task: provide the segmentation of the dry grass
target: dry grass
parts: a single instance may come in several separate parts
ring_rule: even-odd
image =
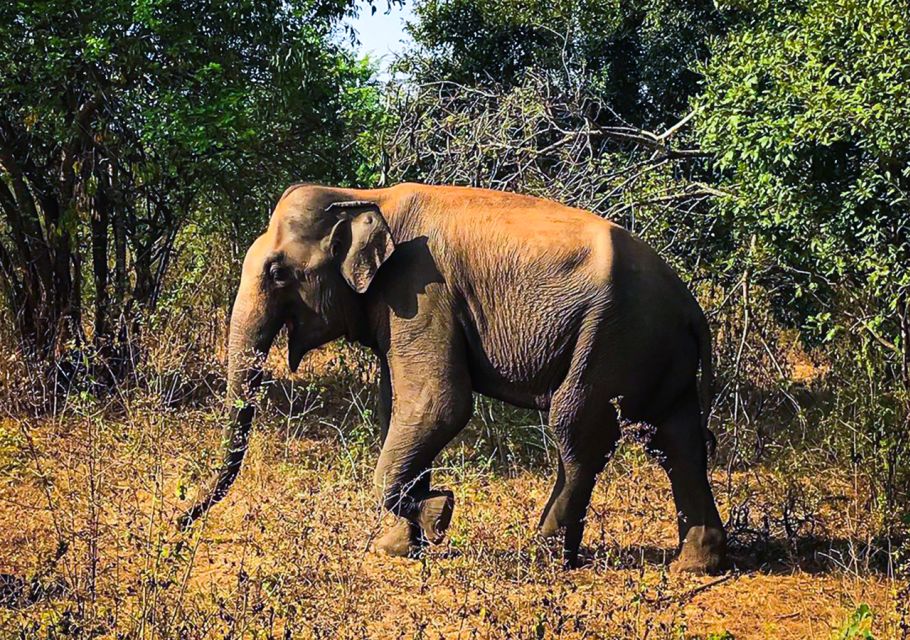
[[[176,533],[173,523],[211,462],[219,438],[217,409],[166,411],[155,403],[132,399],[120,411],[77,400],[58,418],[8,419],[0,423],[0,567],[13,591],[0,611],[0,637],[216,638],[367,637],[479,638],[626,637],[638,638],[733,637],[827,638],[837,635],[861,602],[871,606],[876,638],[901,636],[900,590],[906,587],[874,563],[861,563],[861,546],[872,539],[876,528],[860,498],[861,482],[832,472],[799,477],[760,471],[732,476],[714,475],[724,515],[736,504],[739,570],[717,577],[686,577],[667,573],[676,537],[669,486],[661,470],[634,445],[625,446],[606,470],[596,490],[585,541],[587,567],[565,572],[548,547],[535,539],[532,529],[552,482],[547,457],[517,425],[505,434],[489,411],[442,458],[433,483],[456,491],[456,514],[447,542],[414,561],[377,558],[366,550],[383,525],[369,489],[376,444],[365,390],[318,389],[318,382],[301,389],[297,415],[282,417],[274,407],[260,424],[243,473],[227,499],[188,535]],[[492,453],[490,442],[512,443],[509,455]]]

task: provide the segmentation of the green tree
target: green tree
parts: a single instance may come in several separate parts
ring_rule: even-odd
[[[907,343],[910,332],[910,36],[910,4],[886,1],[812,0],[796,8],[771,6],[760,19],[719,41],[707,66],[697,134],[703,147],[716,155],[720,183],[734,195],[717,203],[718,211],[744,248],[753,234],[758,242],[755,254],[765,262],[768,285],[778,291],[779,308],[793,321],[815,331],[817,337],[831,337],[839,330],[862,331],[894,358],[895,374],[910,382]]]
[[[30,348],[47,356],[69,339],[83,339],[83,300],[93,300],[92,321],[95,342],[111,343],[156,304],[180,228],[193,213],[206,225],[230,229],[247,240],[251,228],[260,226],[267,208],[288,182],[305,179],[339,182],[355,181],[369,162],[356,143],[358,136],[372,127],[378,105],[370,66],[355,60],[336,38],[337,24],[353,4],[347,0],[239,1],[118,0],[111,2],[74,2],[67,0],[5,2],[0,10],[0,273],[20,336]]]
[[[719,183],[732,195],[717,202],[711,214],[722,220],[738,252],[729,261],[743,263],[770,295],[778,317],[800,329],[804,340],[823,346],[829,369],[825,382],[835,393],[831,404],[819,418],[818,438],[844,462],[851,460],[868,474],[871,501],[889,532],[898,532],[910,522],[907,511],[910,484],[910,274],[910,4],[886,0],[809,0],[798,4],[765,6],[756,20],[717,42],[710,62],[704,68],[705,84],[697,130],[702,147],[715,152]]]
[[[688,100],[699,88],[695,65],[707,56],[709,38],[724,31],[737,12],[719,13],[711,0],[649,0],[642,2],[575,0],[422,0],[415,5],[417,21],[409,27],[416,46],[403,63],[419,82],[445,80],[472,86],[518,85],[528,71],[549,76],[554,83],[568,89],[584,85],[587,91],[609,106],[615,116],[637,127],[660,128],[671,125],[688,111]]]

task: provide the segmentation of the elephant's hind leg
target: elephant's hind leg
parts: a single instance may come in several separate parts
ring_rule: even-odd
[[[561,450],[558,454],[558,460],[557,477],[547,502],[543,510],[538,526],[543,537],[551,537],[557,534],[559,527],[557,520],[550,515],[554,505],[560,497],[565,487],[565,470]]]
[[[707,455],[705,441],[703,437],[697,396],[693,388],[673,412],[657,424],[656,432],[650,447],[669,476],[678,517],[679,545],[679,554],[673,565],[674,570],[701,573],[711,573],[722,569],[725,562],[725,532],[715,504],[707,473]]]
[[[563,391],[554,396],[550,411],[550,424],[559,444],[560,456],[557,480],[540,521],[540,533],[545,537],[556,536],[561,530],[564,535],[563,546],[564,559],[568,566],[575,566],[583,534],[586,514],[597,476],[602,470],[616,446],[620,435],[615,412],[611,405],[596,406],[594,397],[581,398],[581,391],[569,392]]]

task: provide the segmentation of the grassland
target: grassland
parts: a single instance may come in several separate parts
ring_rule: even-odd
[[[675,525],[668,482],[660,468],[632,441],[622,446],[596,488],[584,545],[585,567],[566,572],[549,546],[535,538],[533,528],[551,485],[554,461],[538,417],[482,401],[471,426],[439,459],[433,483],[456,491],[456,513],[448,539],[418,560],[384,559],[367,550],[384,525],[369,488],[378,445],[369,385],[329,382],[307,374],[294,386],[274,383],[242,474],[226,500],[188,534],[178,533],[173,524],[214,462],[219,438],[219,410],[212,402],[169,409],[158,396],[119,397],[101,404],[84,394],[74,394],[56,417],[7,417],[0,422],[0,568],[6,587],[0,618],[1,638],[695,638],[868,638],[902,637],[908,625],[907,590],[877,548],[877,525],[870,514],[862,478],[837,471],[783,466],[730,472],[717,464],[712,475],[724,518],[729,516],[736,569],[716,577],[675,576],[667,568],[675,546]]]

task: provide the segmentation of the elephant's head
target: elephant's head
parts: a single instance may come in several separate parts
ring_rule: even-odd
[[[253,243],[244,260],[240,284],[231,315],[228,350],[227,397],[229,421],[223,438],[223,463],[205,494],[179,521],[186,528],[224,496],[238,474],[246,450],[263,363],[275,337],[283,325],[288,331],[288,363],[294,372],[306,352],[350,332],[359,312],[358,295],[366,291],[380,267],[395,249],[389,228],[377,204],[365,201],[340,199],[340,194],[309,187],[292,188],[282,197],[272,216],[268,230]]]

